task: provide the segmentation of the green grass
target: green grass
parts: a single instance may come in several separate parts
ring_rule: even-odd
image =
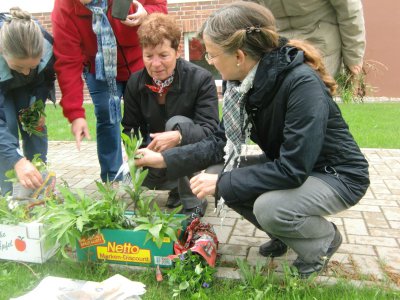
[[[58,104],[55,106],[51,104],[46,104],[46,123],[48,131],[49,140],[58,141],[73,141],[74,137],[71,132],[70,125],[67,119],[63,115],[62,111],[62,107]],[[83,104],[86,112],[86,119],[88,124],[91,137],[92,141],[96,141],[96,119],[94,113],[94,106],[91,104]]]
[[[391,148],[400,149],[400,123],[398,119],[400,115],[400,103],[349,103],[340,105],[343,115],[350,128],[350,130],[360,147],[365,148]],[[75,140],[70,132],[70,126],[66,118],[63,117],[62,110],[60,106],[55,107],[49,104],[46,108],[48,132],[50,140]],[[92,104],[83,104],[86,111],[86,117],[93,142],[96,136],[94,109]]]
[[[3,300],[19,296],[34,288],[47,275],[85,280],[102,281],[118,273],[132,280],[143,282],[146,286],[146,292],[141,299],[172,299],[172,291],[168,285],[167,277],[164,273],[164,281],[160,283],[155,280],[155,272],[153,268],[140,272],[119,268],[113,268],[107,264],[93,264],[79,263],[58,258],[54,258],[43,265],[8,262],[0,262],[0,300]],[[246,299],[252,299],[255,292],[253,285],[264,290],[265,294],[261,299],[322,299],[326,300],[347,299],[396,299],[400,296],[398,291],[389,290],[384,286],[357,288],[349,284],[344,280],[340,280],[336,285],[326,285],[322,283],[307,282],[291,279],[284,279],[279,282],[268,281],[261,287],[255,282],[246,285],[241,281],[216,279],[210,288],[205,290],[206,297],[200,299],[224,300],[229,299],[237,300]],[[180,299],[190,299],[191,295],[183,294]]]
[[[400,149],[400,124],[399,120],[400,112],[400,103],[350,103],[346,104],[341,104],[340,106],[343,115],[349,126],[351,132],[360,147],[365,148],[391,148]]]

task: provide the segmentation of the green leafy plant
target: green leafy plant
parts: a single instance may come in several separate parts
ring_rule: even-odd
[[[153,203],[153,197],[144,195],[144,189],[142,186],[144,180],[147,175],[148,171],[147,169],[137,168],[134,161],[138,158],[137,151],[140,147],[143,140],[140,135],[137,137],[132,130],[130,136],[122,133],[122,138],[124,142],[125,149],[128,159],[128,165],[132,183],[132,187],[129,183],[124,183],[123,186],[124,191],[129,195],[133,202],[135,215],[131,220],[137,224],[133,231],[146,230],[147,232],[145,242],[151,239],[153,239],[157,247],[161,247],[165,237],[169,237],[173,241],[177,240],[176,232],[180,229],[182,229],[182,222],[187,216],[178,216],[177,214],[182,208],[182,206],[178,207],[170,213],[163,213],[160,209],[157,203]]]
[[[376,89],[368,84],[366,80],[367,75],[371,72],[378,73],[383,69],[387,70],[387,67],[383,64],[377,61],[369,60],[364,61],[362,70],[359,74],[355,75],[350,72],[347,68],[339,74],[337,75],[335,79],[338,85],[338,94],[341,98],[344,103],[349,103],[354,102],[356,103],[363,102],[367,92],[372,92]]]
[[[42,117],[46,117],[45,110],[45,103],[41,100],[37,100],[30,106],[19,111],[19,120],[22,126],[22,129],[30,135],[44,136],[44,126],[39,124]]]
[[[366,89],[365,76],[366,74],[364,68],[362,73],[358,75],[354,75],[348,70],[346,70],[337,75],[336,80],[338,84],[338,94],[341,98],[344,103],[357,102],[363,102],[363,99],[366,94]]]
[[[59,244],[63,256],[68,257],[65,250],[69,247],[74,247],[77,240],[95,235],[102,229],[120,229],[147,230],[146,242],[152,238],[159,248],[166,238],[177,240],[176,232],[182,228],[182,222],[186,217],[176,215],[178,208],[169,214],[162,213],[156,204],[152,205],[153,198],[149,196],[144,196],[142,185],[148,171],[136,167],[134,163],[135,155],[142,141],[132,134],[130,138],[123,134],[128,161],[129,171],[132,178],[133,185],[123,183],[122,186],[129,196],[131,200],[121,199],[117,189],[112,188],[112,183],[95,182],[100,196],[94,197],[85,195],[83,191],[79,190],[73,192],[69,187],[59,187],[60,196],[55,199],[47,201],[40,215],[40,220],[46,225],[44,237],[49,244]],[[135,214],[127,214],[127,208],[133,204]]]
[[[239,272],[241,275],[241,281],[240,290],[245,292],[250,297],[247,299],[265,299],[270,292],[273,287],[271,280],[271,275],[265,265],[258,261],[255,266],[248,265],[248,262],[242,259],[237,259],[236,262],[239,268]]]
[[[92,236],[104,228],[115,229],[121,229],[128,226],[129,222],[125,214],[127,204],[117,197],[117,191],[113,190],[109,183],[104,183],[96,182],[98,190],[102,196],[98,199],[94,199],[86,195],[80,190],[73,192],[68,187],[59,187],[59,191],[61,195],[62,201],[58,200],[47,201],[46,205],[43,209],[40,219],[45,225],[45,233],[44,237],[49,244],[59,244],[62,253],[64,257],[68,257],[65,251],[68,247],[74,247],[79,238]]]
[[[139,203],[144,197],[142,196],[144,191],[142,185],[148,173],[148,169],[137,168],[134,161],[137,155],[137,151],[142,143],[143,139],[139,136],[139,138],[131,131],[130,137],[122,132],[121,137],[124,143],[125,150],[127,157],[127,162],[131,179],[132,186],[129,184],[124,184],[123,187],[124,191],[129,195],[133,202],[134,208],[134,212],[139,204],[142,211],[138,211],[142,215],[147,215],[147,213],[150,213],[150,207],[143,203]]]
[[[139,225],[133,229],[134,231],[147,230],[146,238],[145,239],[145,243],[152,238],[157,246],[157,247],[161,247],[165,237],[168,237],[175,242],[178,238],[176,234],[178,230],[182,229],[182,223],[186,218],[186,216],[178,216],[176,215],[181,208],[178,207],[168,214],[162,212],[155,202],[152,208],[153,213],[147,216],[138,216],[133,219]]]
[[[21,222],[29,222],[32,218],[32,217],[28,212],[26,208],[26,207],[19,205],[14,206],[11,208],[9,202],[6,197],[0,196],[0,224],[4,224],[13,225],[17,224]]]
[[[184,293],[190,294],[192,299],[209,299],[203,289],[210,287],[213,280],[216,269],[209,266],[201,256],[193,253],[190,250],[184,254],[180,254],[178,258],[174,259],[174,267],[167,271],[168,282],[173,291],[173,298],[179,297]]]

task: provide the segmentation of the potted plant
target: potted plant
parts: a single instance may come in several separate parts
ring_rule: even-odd
[[[177,214],[181,208],[179,207],[169,213],[162,212],[157,203],[153,203],[153,197],[145,193],[142,184],[147,174],[147,170],[135,167],[134,161],[137,150],[142,143],[142,139],[136,137],[132,132],[131,136],[122,135],[128,160],[127,165],[133,183],[122,183],[122,188],[130,199],[121,199],[119,191],[112,188],[111,183],[96,182],[100,197],[88,196],[82,191],[73,191],[67,187],[59,187],[61,201],[57,199],[49,200],[40,218],[46,226],[46,240],[60,245],[60,249],[64,256],[68,256],[65,250],[69,247],[77,247],[77,255],[79,260],[94,259],[100,259],[120,263],[127,263],[143,265],[168,265],[172,263],[165,258],[172,253],[173,242],[177,240],[177,234],[182,228],[186,216]],[[127,207],[133,207],[133,211],[129,211]]]

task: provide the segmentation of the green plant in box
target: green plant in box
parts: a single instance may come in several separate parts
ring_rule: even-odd
[[[137,225],[134,229],[134,231],[145,230],[147,231],[145,243],[152,238],[159,249],[160,248],[165,237],[169,237],[173,242],[177,240],[176,232],[182,228],[182,222],[187,216],[179,216],[175,215],[182,209],[182,206],[178,207],[169,214],[161,211],[157,203],[153,203],[153,198],[143,194],[144,190],[142,184],[148,172],[148,169],[137,168],[134,161],[137,157],[137,151],[142,143],[142,139],[139,134],[139,139],[132,131],[130,137],[122,133],[122,139],[123,139],[128,160],[129,171],[132,179],[132,187],[128,184],[124,184],[124,189],[130,196],[134,203],[134,208],[135,216],[133,220]]]
[[[96,182],[97,189],[101,197],[88,196],[81,190],[73,191],[68,187],[59,187],[60,195],[59,199],[48,199],[46,207],[42,208],[40,219],[45,225],[45,241],[52,244],[59,243],[63,256],[68,257],[65,251],[68,246],[72,247],[76,245],[76,241],[99,233],[101,229],[118,229],[147,230],[146,242],[152,238],[157,246],[161,247],[165,237],[170,237],[174,242],[177,238],[176,233],[182,226],[182,222],[186,217],[176,215],[180,208],[176,209],[169,214],[162,213],[157,204],[152,204],[153,198],[143,194],[142,184],[148,171],[136,167],[134,163],[136,152],[143,140],[132,134],[130,138],[122,134],[125,145],[125,149],[128,157],[129,172],[132,178],[132,185],[122,183],[122,187],[129,196],[130,200],[121,199],[117,190],[113,189],[111,183]],[[134,216],[126,214],[128,208],[132,204],[134,208]]]
[[[96,182],[97,187],[102,197],[94,199],[84,194],[83,191],[78,190],[74,192],[66,187],[59,187],[62,200],[48,200],[46,206],[43,210],[40,220],[46,225],[46,231],[45,236],[46,242],[53,244],[59,243],[62,255],[68,257],[65,250],[68,246],[75,246],[77,240],[83,237],[88,237],[98,233],[100,229],[106,228],[113,229],[121,229],[128,226],[129,222],[125,214],[127,203],[117,198],[117,191],[113,190],[109,183],[104,183]]]
[[[19,223],[22,222],[29,222],[31,219],[28,213],[27,214],[27,209],[23,206],[18,206],[11,208],[10,207],[9,203],[6,198],[7,197],[0,196],[0,224],[14,225]]]

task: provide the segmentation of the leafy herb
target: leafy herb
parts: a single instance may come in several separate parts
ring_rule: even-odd
[[[152,238],[153,238],[156,245],[160,248],[162,244],[165,237],[169,237],[171,240],[176,241],[177,237],[176,233],[177,233],[179,229],[182,229],[182,223],[187,217],[182,215],[180,216],[175,215],[182,209],[179,207],[174,210],[169,214],[162,212],[155,202],[152,208],[152,213],[147,216],[138,216],[134,219],[138,226],[134,228],[134,231],[144,230],[148,231],[145,239],[145,243]]]
[[[186,254],[181,254],[178,258],[174,259],[174,267],[167,271],[169,285],[173,288],[173,298],[180,297],[183,292],[187,292],[191,295],[191,299],[208,299],[207,295],[205,294],[204,289],[210,287],[216,270],[215,268],[209,266],[200,255],[194,254],[189,250]]]
[[[26,208],[23,206],[19,206],[19,205],[12,208],[11,209],[9,204],[11,204],[7,201],[6,197],[0,196],[0,224],[17,224],[21,222],[29,222],[31,218],[31,217],[28,213]]]
[[[126,155],[127,153],[129,170],[132,181],[132,187],[128,184],[123,185],[124,191],[129,195],[133,202],[135,215],[133,219],[137,226],[133,231],[143,230],[147,230],[145,242],[146,242],[152,238],[159,249],[162,245],[164,237],[169,237],[173,242],[177,240],[176,232],[180,229],[182,229],[182,221],[186,219],[186,216],[179,216],[175,215],[182,209],[182,206],[178,207],[169,214],[162,212],[156,203],[152,204],[153,200],[153,197],[143,195],[144,190],[142,186],[144,180],[149,170],[136,167],[134,160],[138,158],[137,151],[141,145],[143,140],[141,136],[137,137],[132,131],[130,137],[122,133],[122,138],[124,142]]]
[[[30,106],[19,111],[19,121],[21,122],[22,128],[25,131],[30,135],[44,136],[44,126],[40,125],[39,123],[42,117],[46,117],[45,110],[45,103],[41,100],[37,100]]]
[[[60,195],[62,200],[55,199],[47,201],[47,206],[43,208],[39,218],[45,225],[45,241],[51,244],[59,243],[63,256],[68,257],[65,250],[69,247],[74,247],[77,240],[94,235],[102,229],[122,229],[147,230],[146,242],[152,238],[157,246],[160,248],[166,236],[173,240],[177,240],[176,232],[182,228],[182,222],[187,216],[177,216],[178,208],[169,214],[162,213],[157,204],[152,205],[153,197],[144,195],[142,184],[148,171],[136,167],[134,161],[136,152],[143,141],[132,134],[130,138],[125,135],[122,136],[128,158],[128,165],[132,180],[132,187],[128,184],[122,184],[123,188],[130,197],[131,202],[121,199],[117,190],[113,189],[111,183],[104,183],[96,182],[97,187],[100,197],[93,198],[86,195],[80,190],[73,192],[69,187],[59,187]],[[126,214],[128,206],[134,205],[134,216]]]
[[[121,229],[129,223],[125,215],[126,203],[117,197],[117,191],[113,190],[109,183],[104,183],[96,182],[98,190],[103,196],[98,199],[94,199],[86,195],[80,189],[74,193],[68,187],[59,187],[63,202],[57,200],[47,201],[46,207],[42,209],[41,219],[45,226],[45,236],[46,242],[52,244],[59,243],[63,256],[68,257],[65,250],[68,246],[74,247],[76,243],[80,238],[94,235],[101,229],[105,228],[114,229]]]

